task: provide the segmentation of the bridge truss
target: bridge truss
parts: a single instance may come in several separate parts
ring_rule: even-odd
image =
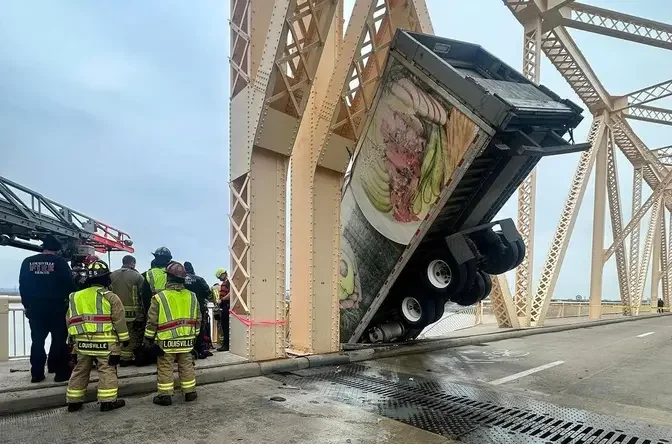
[[[341,184],[349,158],[356,145],[380,77],[388,47],[397,27],[432,34],[432,24],[424,0],[357,0],[344,34],[342,0],[232,0],[230,26],[230,106],[231,280],[232,288],[231,351],[252,360],[259,361],[285,356],[285,324],[289,322],[290,348],[299,354],[338,351],[339,344],[338,276]],[[643,298],[644,284],[653,261],[651,301],[657,300],[660,279],[666,303],[669,307],[671,232],[664,225],[663,211],[672,209],[671,180],[672,146],[650,150],[627,123],[630,118],[671,125],[672,110],[651,106],[651,102],[672,95],[672,79],[622,96],[609,95],[567,31],[568,27],[672,50],[672,26],[566,0],[501,0],[523,26],[523,73],[538,84],[542,54],[558,69],[594,116],[589,138],[593,148],[581,155],[536,291],[532,285],[536,172],[519,189],[518,227],[528,246],[528,256],[518,269],[512,293],[504,277],[497,278],[490,298],[500,326],[542,326],[591,172],[595,168],[595,198],[590,298],[592,318],[599,318],[604,262],[615,254],[625,315],[637,314]],[[615,153],[619,148],[634,167],[633,213],[630,222],[623,224]],[[291,210],[290,277],[291,306],[288,320],[284,308],[285,289],[286,207],[288,198]],[[607,201],[611,217],[614,243],[606,249],[603,242]],[[652,214],[641,253],[641,219],[648,211]],[[643,181],[655,192],[641,203]]]

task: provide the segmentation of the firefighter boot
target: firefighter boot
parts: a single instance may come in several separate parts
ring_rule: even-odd
[[[158,395],[153,398],[153,403],[157,405],[164,406],[170,406],[172,403],[172,397],[168,395]]]
[[[197,393],[195,392],[188,392],[190,393],[185,393],[185,401],[188,402],[195,401],[197,398]]]
[[[68,412],[75,412],[81,410],[83,406],[83,403],[81,402],[75,402],[71,403],[68,403]]]
[[[101,402],[100,405],[100,411],[102,412],[106,412],[121,408],[125,406],[126,405],[125,400],[121,399],[117,399],[117,400],[110,402]]]

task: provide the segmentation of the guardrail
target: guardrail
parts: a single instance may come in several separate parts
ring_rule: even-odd
[[[30,330],[28,321],[24,314],[20,296],[0,296],[0,361],[6,360],[10,358],[25,358],[30,356]]]
[[[30,356],[31,341],[30,328],[28,320],[25,316],[20,296],[12,296],[0,295],[0,362],[12,359],[24,359]],[[208,303],[208,313],[210,318],[211,336],[213,343],[217,338],[218,322],[214,320],[213,312],[214,304]],[[48,349],[50,344],[50,340],[48,337],[44,347]]]
[[[20,359],[29,357],[31,344],[29,324],[24,312],[20,297],[0,295],[0,362],[10,359]],[[484,324],[495,324],[496,320],[490,302],[486,300],[474,306],[465,307],[459,310],[446,313],[442,319],[429,327],[422,333],[420,337],[433,337],[442,336],[451,332]],[[581,317],[588,317],[590,304],[586,302],[552,301],[546,319]],[[602,302],[602,315],[615,315],[622,314],[625,307],[617,302]],[[214,305],[209,302],[208,309],[210,320],[212,341],[217,343],[218,335],[218,321],[215,321],[213,313]],[[289,302],[285,302],[285,315],[285,340],[289,343]],[[638,313],[648,313],[658,308],[643,304],[638,309]],[[669,312],[669,307],[664,307],[665,312]],[[44,345],[49,346],[48,342]]]

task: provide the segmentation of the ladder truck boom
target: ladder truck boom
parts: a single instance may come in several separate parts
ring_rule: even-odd
[[[129,235],[122,231],[47,198],[35,191],[0,176],[0,245],[9,246],[32,251],[41,251],[41,247],[31,242],[43,240],[45,236],[50,234],[56,237],[63,245],[63,254],[66,259],[73,261],[76,257],[90,255],[95,251],[99,253],[108,253],[114,251],[134,252],[133,243]]]

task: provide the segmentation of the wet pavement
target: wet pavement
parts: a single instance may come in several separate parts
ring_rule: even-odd
[[[76,413],[69,413],[63,408],[37,413],[0,418],[0,442],[42,444],[99,444],[120,440],[136,444],[164,443],[181,444],[210,444],[225,443],[258,444],[263,443],[292,444],[382,444],[390,443],[446,444],[455,442],[446,438],[379,415],[374,412],[324,397],[319,392],[283,386],[280,382],[265,378],[253,378],[200,387],[198,401],[187,404],[178,395],[174,395],[174,404],[169,407],[159,407],[152,404],[152,395],[129,399],[127,407],[109,413],[99,413],[96,403],[87,405],[84,410]]]
[[[337,367],[301,370],[273,377],[290,387],[318,393],[326,399],[331,399],[369,411],[460,442],[478,444],[492,443],[531,444],[562,443],[566,444],[596,442],[602,443],[655,444],[669,443],[672,439],[672,425],[664,426],[624,419],[620,417],[598,414],[589,410],[562,406],[518,394],[481,385],[448,383],[442,377],[413,375],[357,364]]]
[[[672,444],[672,387],[665,382],[672,367],[672,316],[545,334],[343,366],[300,370],[264,378],[247,379],[199,387],[199,401],[187,405],[176,395],[176,404],[165,409],[152,405],[150,396],[131,398],[127,408],[101,415],[93,403],[77,414],[68,414],[64,408],[0,419],[0,442],[63,444],[73,442],[80,444],[107,442],[120,434],[135,443],[254,443],[430,443],[462,442],[467,443],[571,443]],[[109,430],[110,437],[100,433]]]
[[[19,359],[6,362],[0,362],[0,393],[14,392],[18,392],[41,389],[51,387],[65,386],[67,383],[57,383],[53,381],[53,375],[48,374],[46,380],[39,383],[30,383],[30,364],[28,359]],[[244,358],[234,355],[229,352],[218,352],[213,350],[213,356],[203,359],[195,360],[196,368],[208,368],[240,363],[247,362]],[[123,379],[141,376],[156,375],[156,365],[149,365],[141,367],[127,367],[118,369],[119,378]],[[94,369],[92,373],[92,381],[97,381],[97,374]]]
[[[668,379],[672,368],[672,317],[661,317],[632,322],[628,322],[525,337],[451,349],[424,354],[382,359],[369,364],[373,366],[425,376],[429,373],[449,381],[491,384],[521,373],[535,372],[499,383],[497,387],[565,405],[575,406],[609,414],[624,414],[628,417],[665,424],[672,424],[672,385],[664,382]]]

